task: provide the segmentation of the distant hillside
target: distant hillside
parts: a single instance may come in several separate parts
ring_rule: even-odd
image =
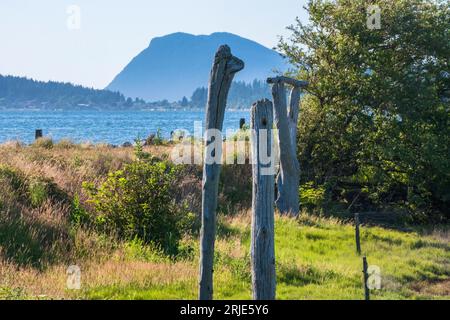
[[[0,75],[0,109],[83,109],[87,108],[92,109],[109,109],[129,107],[136,103],[144,103],[140,101],[134,101],[125,98],[123,94],[106,90],[97,90],[67,83],[37,81],[23,77],[5,76]]]
[[[252,83],[238,82],[234,82],[231,86],[227,101],[227,106],[234,109],[249,109],[254,102],[264,98],[271,99],[271,91],[269,85],[263,81],[254,80]],[[205,108],[207,101],[207,87],[202,87],[195,90],[190,99],[189,106],[195,108]],[[180,104],[182,104],[181,100]]]
[[[116,76],[107,89],[121,92],[125,95],[133,98],[138,97],[149,101],[153,101],[166,99],[170,101],[179,101],[185,96],[191,95],[197,88],[206,87],[214,54],[219,46],[223,44],[228,44],[234,54],[245,61],[245,69],[236,76],[235,80],[252,83],[254,79],[263,80],[274,73],[274,70],[284,71],[287,67],[285,61],[278,53],[255,42],[229,33],[214,33],[208,36],[204,35],[196,36],[184,33],[176,33],[162,37],[153,39],[148,48],[144,50],[138,55]]]
[[[10,109],[31,110],[107,110],[152,109],[172,109],[176,108],[189,109],[205,109],[208,91],[206,87],[197,88],[190,96],[190,98],[184,97],[178,101],[170,102],[166,99],[152,102],[147,102],[142,99],[135,99],[127,98],[121,93],[108,90],[98,90],[68,83],[50,82],[43,82],[21,77],[7,76],[0,75],[0,110]],[[233,82],[228,98],[228,107],[235,109],[247,109],[256,101],[262,98],[270,98],[270,90],[268,85],[264,82],[256,80],[249,84],[242,82]]]

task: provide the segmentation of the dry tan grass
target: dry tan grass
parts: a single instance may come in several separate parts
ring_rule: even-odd
[[[16,141],[12,141],[0,145],[0,163],[18,169],[28,176],[45,177],[51,179],[62,189],[71,194],[73,194],[80,191],[81,182],[98,178],[102,179],[108,172],[120,169],[124,163],[130,162],[134,157],[134,148],[115,148],[99,145],[71,145],[67,142],[62,145],[57,144],[51,149],[40,147],[25,147]],[[144,151],[149,152],[153,155],[159,157],[163,157],[169,154],[172,146],[149,146],[144,148]]]
[[[70,203],[48,200],[36,208],[17,202],[14,192],[6,192],[0,199],[3,203],[1,222],[19,228],[21,235],[25,236],[23,249],[26,256],[34,250],[36,261],[17,261],[20,257],[10,248],[0,246],[0,298],[2,288],[25,288],[25,296],[33,298],[43,298],[62,299],[74,297],[76,293],[66,290],[66,270],[69,265],[79,265],[82,270],[82,281],[85,288],[107,285],[119,285],[134,282],[146,284],[165,284],[175,281],[181,281],[195,278],[197,270],[189,262],[146,262],[127,258],[124,245],[110,236],[100,236],[93,231],[83,228],[72,229],[68,220]],[[16,170],[29,180],[33,177],[49,179],[71,197],[78,193],[83,201],[82,181],[102,182],[109,172],[117,170],[134,158],[134,148],[114,148],[104,145],[75,145],[67,141],[58,143],[49,148],[46,142],[44,147],[41,143],[26,147],[14,141],[0,145],[0,164]],[[167,158],[172,146],[146,146],[143,150],[159,158]],[[198,181],[194,179],[183,181],[185,193],[198,188]],[[13,233],[8,241],[17,241]],[[198,203],[198,199],[185,199]]]
[[[125,286],[132,283],[137,283],[142,286],[159,285],[166,285],[177,282],[191,280],[197,278],[197,267],[193,263],[183,262],[169,263],[171,262],[162,262],[158,263],[141,261],[132,261],[123,258],[123,253],[119,250],[111,254],[108,260],[101,262],[88,260],[77,264],[81,270],[81,281],[82,291],[105,286]],[[24,293],[28,298],[35,299],[41,298],[54,299],[65,299],[76,298],[80,292],[69,290],[67,288],[67,269],[70,265],[69,263],[52,266],[43,271],[39,271],[32,268],[18,268],[14,265],[9,263],[0,262],[0,287],[19,288],[26,288]]]

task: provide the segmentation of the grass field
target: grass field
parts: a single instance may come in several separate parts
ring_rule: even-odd
[[[363,299],[361,258],[355,254],[354,233],[351,226],[334,221],[304,216],[298,221],[278,217],[276,229],[277,297],[281,299]],[[370,264],[380,266],[382,281],[382,290],[372,290],[372,299],[448,299],[450,295],[450,254],[448,244],[445,239],[435,235],[425,237],[415,233],[405,233],[374,228],[366,228],[362,235],[363,247]],[[154,280],[152,275],[142,282],[129,281],[113,285],[94,286],[85,290],[79,297],[99,299],[196,299],[196,291],[197,253],[196,255],[197,241],[191,240],[186,243],[193,251],[192,257],[178,264],[160,262],[155,265],[151,264],[152,256],[147,261],[144,254],[140,254],[141,249],[134,248],[138,261],[143,262],[156,269],[166,267],[171,274]],[[215,274],[216,299],[251,299],[249,245],[249,218],[244,216],[221,222],[225,232],[219,238]],[[129,263],[133,265],[137,261],[133,258]]]
[[[79,194],[82,202],[81,182],[92,178],[99,179],[133,158],[133,149],[67,145],[25,147],[9,144],[0,147],[0,183],[3,191],[0,196],[0,299],[193,299],[197,298],[198,250],[198,237],[185,235],[179,246],[179,254],[170,257],[138,240],[126,241],[69,223],[70,204],[74,196]],[[276,217],[276,230],[277,299],[362,299],[364,295],[362,283],[362,258],[355,253],[354,228],[350,223],[333,218],[303,213],[299,219]],[[381,289],[371,291],[372,299],[450,299],[450,239],[448,226],[432,227],[423,226],[404,231],[373,226],[361,226],[362,249],[370,265],[379,266],[381,273]],[[234,214],[220,214],[216,247],[215,299],[251,299],[250,244],[250,211],[241,208]],[[19,172],[29,181],[28,195],[33,200],[27,205],[21,205],[20,194],[11,192],[12,177]],[[81,269],[81,290],[66,290],[66,270],[69,265],[78,265]],[[69,204],[46,197],[36,180],[51,186],[54,194],[70,199]],[[150,152],[161,155],[169,150],[164,147],[154,147]],[[192,176],[194,186],[199,184]],[[197,192],[192,185],[190,191]]]

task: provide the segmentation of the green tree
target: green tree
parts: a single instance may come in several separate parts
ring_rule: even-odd
[[[288,39],[281,39],[279,47],[295,67],[293,74],[310,82],[307,96],[303,99],[299,127],[299,148],[303,182],[312,181],[317,185],[325,184],[332,195],[332,199],[353,204],[353,208],[380,207],[393,204],[400,205],[416,213],[446,213],[450,204],[450,140],[449,115],[450,71],[449,67],[450,47],[450,5],[445,1],[419,0],[384,0],[376,1],[354,0],[310,0],[307,6],[311,21],[306,25],[299,21],[289,28],[293,35]],[[368,5],[377,5],[381,11],[381,29],[368,28]]]

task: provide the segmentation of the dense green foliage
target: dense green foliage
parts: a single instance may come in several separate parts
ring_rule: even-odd
[[[303,184],[309,182],[317,188],[324,187],[329,195],[325,198],[341,204],[344,209],[357,210],[378,210],[384,208],[400,208],[416,213],[416,217],[441,217],[448,214],[450,203],[450,128],[449,123],[450,71],[449,67],[450,47],[450,5],[445,1],[417,0],[382,0],[369,2],[381,8],[381,29],[367,28],[367,0],[341,0],[335,1],[311,0],[307,7],[310,17],[310,24],[304,24],[299,21],[289,28],[292,32],[291,39],[281,39],[279,47],[297,69],[292,74],[311,82],[301,106],[298,142]]]

